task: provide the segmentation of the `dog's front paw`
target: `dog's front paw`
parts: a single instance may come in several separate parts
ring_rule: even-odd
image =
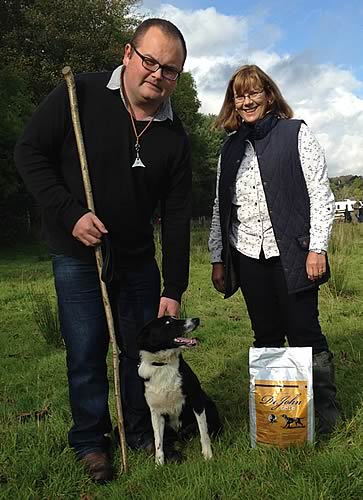
[[[160,452],[155,454],[155,461],[156,465],[164,465],[164,453]]]
[[[209,460],[213,458],[213,455],[211,447],[209,446],[210,447],[205,447],[202,451],[203,456],[205,460]]]

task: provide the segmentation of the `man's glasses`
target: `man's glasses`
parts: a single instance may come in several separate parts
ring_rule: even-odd
[[[132,45],[133,50],[135,51],[137,55],[141,58],[143,67],[148,71],[155,72],[161,69],[162,77],[168,80],[173,81],[177,80],[181,72],[171,67],[166,65],[162,65],[156,60],[142,54]]]
[[[234,98],[235,103],[239,104],[240,103],[244,103],[245,99],[249,98],[249,99],[253,101],[257,100],[262,97],[263,92],[264,94],[264,89],[262,89],[262,90],[249,93],[246,93],[240,96],[235,95]]]

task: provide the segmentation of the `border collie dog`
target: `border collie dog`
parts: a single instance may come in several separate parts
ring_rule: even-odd
[[[217,409],[214,403],[202,389],[199,380],[183,358],[181,352],[183,348],[195,346],[198,342],[193,338],[187,338],[188,334],[197,328],[200,319],[178,319],[173,317],[165,316],[151,321],[144,326],[138,336],[140,363],[138,371],[139,375],[144,381],[145,397],[150,409],[155,445],[155,462],[161,466],[164,462],[163,439],[165,423],[165,418],[174,430],[187,433],[196,423],[199,429],[202,451],[205,460],[212,458],[210,436],[216,435],[221,429],[221,425]]]

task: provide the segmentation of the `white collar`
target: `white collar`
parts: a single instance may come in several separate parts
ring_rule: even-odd
[[[120,65],[114,70],[108,83],[106,87],[111,90],[119,90],[123,103],[127,108],[125,98],[123,92],[121,87],[120,89],[121,73],[124,69],[124,65]],[[170,98],[167,98],[167,100],[163,102],[159,110],[154,119],[154,121],[164,121],[167,119],[173,120],[173,111],[171,105]],[[140,121],[147,121],[152,117],[147,117]]]

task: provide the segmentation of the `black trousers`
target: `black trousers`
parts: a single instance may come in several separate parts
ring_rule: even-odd
[[[265,259],[263,253],[258,260],[246,256],[232,248],[232,252],[235,268],[239,275],[239,281],[241,290],[246,303],[255,338],[254,347],[283,347],[287,339],[290,347],[303,347],[312,346],[313,354],[329,350],[326,338],[322,333],[318,317],[318,287],[308,290],[289,295],[281,262],[279,257]]]

